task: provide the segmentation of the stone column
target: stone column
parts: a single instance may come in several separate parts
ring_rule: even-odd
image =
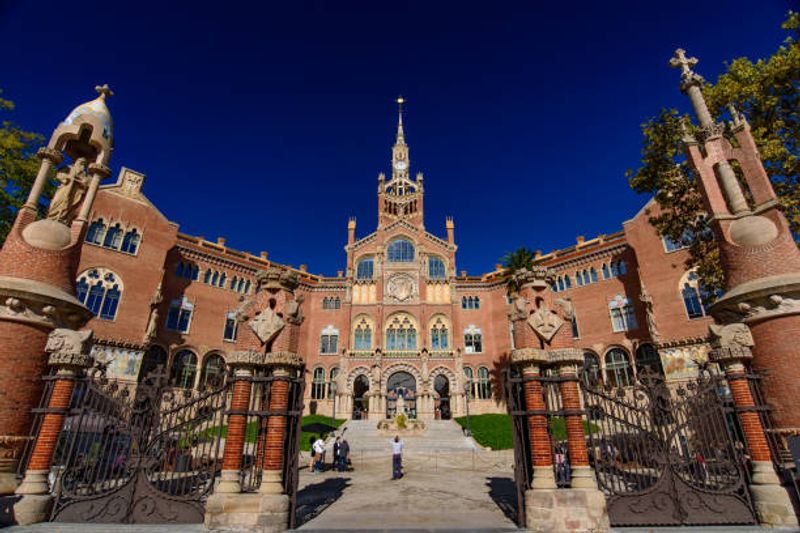
[[[750,489],[760,524],[775,527],[797,527],[798,521],[789,495],[776,474],[767,439],[759,414],[753,409],[756,405],[749,384],[746,365],[753,357],[751,350],[753,344],[748,327],[743,323],[711,327],[712,348],[708,358],[718,363],[725,370],[725,376],[730,388],[741,426],[752,462],[752,472]]]
[[[232,352],[228,357],[226,362],[233,374],[233,388],[230,406],[230,413],[227,420],[227,431],[220,482],[216,488],[216,492],[223,493],[237,493],[241,491],[241,471],[245,442],[247,418],[246,414],[249,409],[252,389],[253,359],[261,355],[256,352],[248,351]]]
[[[53,500],[48,482],[48,476],[56,446],[70,403],[75,386],[75,381],[80,371],[91,366],[91,359],[88,353],[92,331],[79,332],[63,329],[56,329],[50,334],[47,346],[49,357],[48,364],[55,372],[51,387],[52,391],[39,429],[22,484],[14,492],[22,497],[14,506],[14,515],[18,525],[27,525],[48,520]]]

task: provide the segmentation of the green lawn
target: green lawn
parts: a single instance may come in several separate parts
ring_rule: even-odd
[[[224,438],[227,434],[227,425],[222,425],[204,429],[196,435],[202,440],[207,440],[213,437],[220,436]],[[301,427],[314,423],[331,424],[331,417],[320,415],[310,415],[302,417]],[[247,424],[245,438],[246,442],[251,443],[256,441],[258,434],[258,421],[253,421]],[[311,443],[311,437],[315,440],[321,434],[301,432],[300,441],[300,450],[309,452]],[[334,423],[335,427],[339,427],[346,421],[343,419],[336,419]]]
[[[511,421],[510,416],[506,414],[483,414],[470,416],[470,424],[474,439],[482,446],[497,450],[509,449],[513,448],[513,441]],[[567,439],[565,420],[560,417],[553,417],[550,422],[551,435],[554,441],[563,441]],[[459,417],[454,420],[463,427],[467,428],[467,417]],[[588,424],[584,420],[584,432],[588,434]]]
[[[315,415],[302,416],[301,427],[314,423],[320,423],[330,425],[331,423],[331,416]],[[315,440],[321,434],[313,433],[301,432],[300,441],[300,451],[309,451],[311,447],[311,439]],[[341,426],[345,421],[345,419],[336,419],[333,425],[337,428]]]

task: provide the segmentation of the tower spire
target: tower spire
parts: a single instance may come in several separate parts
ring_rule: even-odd
[[[398,123],[397,132],[396,145],[405,145],[404,133],[403,126],[402,118],[403,110],[403,104],[405,103],[405,99],[400,95],[396,100],[398,107]]]

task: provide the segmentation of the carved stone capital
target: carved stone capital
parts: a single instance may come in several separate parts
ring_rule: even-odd
[[[52,148],[46,147],[41,147],[37,152],[37,156],[43,159],[47,159],[53,163],[53,165],[59,165],[63,160],[63,155],[59,151]]]
[[[256,276],[259,289],[272,290],[286,290],[292,293],[299,284],[299,276],[294,272],[280,268],[275,267],[271,267],[266,269],[259,271]]]
[[[232,367],[250,366],[263,365],[266,358],[266,354],[255,350],[243,350],[239,351],[234,351],[229,353],[226,357],[226,362],[227,366]]]
[[[530,286],[540,288],[544,288],[552,284],[555,279],[555,271],[546,267],[540,266],[533,266],[529,269],[521,269],[514,272],[512,276],[518,287],[523,287]]]
[[[752,359],[753,356],[750,348],[746,346],[733,346],[718,347],[710,350],[708,356],[710,361],[718,363],[724,366],[746,360]]]
[[[4,320],[31,324],[46,329],[62,328],[73,329],[79,329],[92,317],[92,313],[73,296],[60,289],[37,281],[0,276],[0,320]]]
[[[50,333],[45,348],[45,352],[49,355],[48,364],[55,367],[84,368],[90,367],[92,363],[92,358],[90,354],[91,342],[93,333],[92,330],[77,331],[64,328],[57,328]]]
[[[737,322],[751,324],[783,316],[800,314],[800,275],[790,274],[756,280],[737,286],[717,300],[711,307],[711,314],[720,323],[727,324]]]
[[[298,354],[286,351],[282,351],[280,352],[273,352],[267,353],[264,364],[267,366],[279,367],[300,368],[304,367],[304,359]]]
[[[522,348],[518,349],[512,350],[511,355],[511,364],[517,365],[530,364],[536,364],[540,365],[548,363],[549,360],[548,351],[546,350],[534,348]]]
[[[286,322],[292,325],[300,326],[304,322],[304,317],[302,313],[301,305],[304,301],[304,297],[302,295],[298,295],[295,299],[290,301],[285,304],[285,310],[284,315],[286,318]]]
[[[90,163],[87,168],[90,174],[93,175],[98,176],[101,180],[107,178],[112,175],[112,170],[107,166],[101,163]]]
[[[558,349],[553,349],[548,351],[548,355],[549,363],[555,365],[583,365],[584,361],[583,351],[578,348],[562,348]]]
[[[528,317],[527,308],[527,300],[521,296],[518,295],[509,306],[508,316],[511,321],[519,321],[524,320]]]

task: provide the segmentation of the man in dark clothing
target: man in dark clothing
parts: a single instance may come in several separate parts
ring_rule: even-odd
[[[339,455],[338,470],[343,473],[347,468],[348,459],[350,453],[349,444],[347,440],[343,438],[340,445],[339,451]]]
[[[333,469],[337,469],[340,461],[341,447],[341,437],[336,437],[333,447],[333,456],[331,468]]]

